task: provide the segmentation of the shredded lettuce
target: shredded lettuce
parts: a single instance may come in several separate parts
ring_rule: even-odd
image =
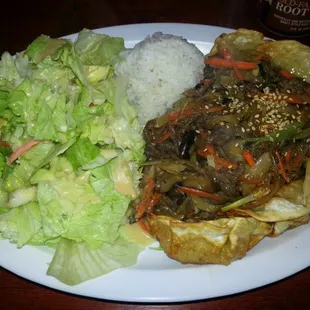
[[[26,50],[12,57],[8,52],[2,55],[0,63],[0,129],[1,141],[6,142],[0,145],[0,237],[8,239],[21,247],[26,244],[37,245],[46,245],[57,249],[47,273],[72,286],[116,269],[134,264],[142,247],[127,239],[120,229],[126,220],[126,211],[131,200],[137,196],[140,176],[139,164],[144,160],[144,145],[141,129],[135,109],[130,105],[126,97],[126,81],[114,76],[114,65],[121,60],[120,54],[124,49],[124,40],[83,29],[75,42],[65,39],[56,39],[42,35],[32,42]],[[41,142],[23,153],[11,164],[7,163],[9,155],[31,140],[41,140]]]

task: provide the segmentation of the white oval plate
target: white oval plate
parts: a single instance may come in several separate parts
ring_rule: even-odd
[[[275,239],[266,238],[255,247],[242,259],[235,262],[228,266],[210,265],[201,266],[183,265],[170,259],[162,252],[147,249],[139,257],[138,263],[130,268],[120,269],[98,278],[73,287],[68,286],[45,274],[52,257],[52,250],[45,247],[24,246],[21,250],[6,240],[0,240],[0,265],[10,271],[22,277],[55,289],[79,295],[109,300],[135,302],[178,302],[212,298],[242,292],[278,281],[310,266],[310,225],[305,225],[294,230],[287,232]],[[136,43],[157,31],[182,36],[197,45],[203,53],[207,53],[212,46],[215,38],[224,32],[231,32],[231,29],[200,25],[168,23],[160,23],[158,24],[147,24],[127,25],[98,29],[94,31],[114,36],[120,36],[125,39],[127,47],[132,47]],[[66,38],[75,39],[77,35],[71,35]]]

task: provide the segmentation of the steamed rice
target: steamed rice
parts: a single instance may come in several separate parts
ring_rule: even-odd
[[[203,77],[204,61],[204,55],[197,47],[181,37],[159,33],[156,33],[139,43],[125,54],[125,60],[117,65],[116,70],[116,74],[128,77],[128,87],[127,92],[130,103],[137,107],[140,122],[144,124],[150,119],[157,117],[171,107],[173,103],[179,99],[185,90],[195,86]]]

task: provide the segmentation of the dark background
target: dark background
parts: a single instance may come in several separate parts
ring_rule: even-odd
[[[243,27],[263,31],[265,35],[277,39],[281,38],[264,29],[256,18],[256,0],[219,0],[189,1],[183,2],[175,0],[134,0],[130,1],[114,0],[54,0],[36,1],[7,1],[1,4],[0,27],[0,52],[8,51],[12,53],[25,49],[30,42],[41,34],[46,34],[52,37],[57,37],[77,32],[84,28],[92,29],[116,25],[156,22],[176,22],[212,25],[233,28]],[[0,309],[32,309],[79,309],[83,310],[94,309],[124,309],[163,309],[196,310],[200,309],[221,310],[234,310],[305,309],[309,309],[310,277],[310,272],[309,268],[289,278],[256,290],[222,298],[185,304],[165,305],[141,305],[114,303],[79,297],[49,289],[20,278],[0,267]],[[310,37],[299,38],[302,43],[310,45]]]
[[[42,33],[55,37],[61,36],[77,32],[84,28],[92,29],[116,25],[156,22],[175,22],[192,23],[237,28],[241,27],[255,29],[262,31],[268,36],[275,38],[281,38],[265,30],[258,21],[256,15],[256,8],[257,0],[198,0],[194,1],[166,0],[102,0],[34,0],[32,1],[7,1],[1,9],[0,26],[0,51],[8,51],[12,53],[22,50],[34,39]],[[306,37],[299,40],[307,44],[310,43],[310,38]]]

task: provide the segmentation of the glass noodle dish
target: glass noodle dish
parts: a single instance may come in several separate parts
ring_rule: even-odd
[[[217,263],[226,265],[244,256],[249,249],[266,236],[275,237],[287,230],[308,222],[310,210],[309,200],[310,148],[310,76],[310,48],[295,41],[265,41],[261,33],[244,29],[240,29],[234,33],[221,35],[210,52],[205,58],[204,80],[188,91],[166,113],[147,122],[143,134],[146,143],[145,152],[147,160],[143,165],[144,176],[141,183],[141,196],[132,203],[131,222],[139,221],[143,227],[159,240],[166,253],[172,258],[184,263]]]

